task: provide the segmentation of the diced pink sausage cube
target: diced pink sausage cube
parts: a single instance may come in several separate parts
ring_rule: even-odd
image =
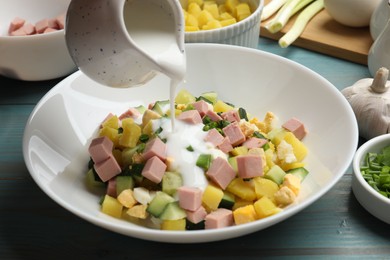
[[[307,132],[303,123],[299,120],[295,118],[291,118],[281,126],[289,131],[290,131],[300,140],[301,140],[306,136]]]
[[[192,103],[193,107],[198,111],[201,117],[202,117],[206,114],[208,110],[210,110],[209,106],[207,102],[203,100],[199,100],[199,101]]]
[[[199,208],[194,211],[186,211],[187,219],[191,222],[195,224],[196,224],[204,220],[207,214],[207,212],[203,206],[200,206]]]
[[[27,35],[24,29],[22,28],[18,28],[20,29],[15,30],[8,34],[11,36],[25,36]]]
[[[127,118],[134,118],[134,119],[139,117],[142,114],[135,108],[129,108],[129,109],[120,115],[119,118],[121,120]]]
[[[64,13],[62,14],[61,14],[56,17],[56,21],[59,29],[64,29],[65,25],[65,16],[66,14]]]
[[[116,198],[117,196],[116,179],[115,177],[108,180],[108,182],[106,192],[106,194],[112,197]]]
[[[233,122],[239,122],[240,120],[240,118],[238,112],[235,110],[230,110],[228,111],[221,114],[221,115],[223,119],[228,121],[232,123]]]
[[[43,19],[39,21],[35,24],[37,34],[38,33],[44,33],[44,32],[48,27],[49,29],[49,20],[47,19]]]
[[[208,214],[205,218],[205,229],[213,229],[226,227],[231,226],[234,224],[233,214],[232,211],[224,208],[220,208]]]
[[[54,28],[52,29],[58,30],[59,28],[56,18],[50,18],[52,19],[48,19],[48,27],[50,28]]]
[[[208,116],[212,121],[216,122],[222,120],[222,117],[217,114],[217,113],[212,110],[208,110],[205,115],[206,116]]]
[[[210,129],[204,139],[204,141],[212,143],[215,147],[221,144],[224,140],[224,139],[223,135],[218,132],[219,131],[214,128],[212,129]]]
[[[222,130],[224,133],[226,137],[228,137],[232,146],[236,146],[242,144],[245,140],[246,138],[239,125],[237,122],[234,122],[223,128]]]
[[[233,146],[231,145],[230,140],[226,137],[225,137],[222,142],[222,143],[218,145],[218,148],[223,152],[227,154],[228,153],[233,150]]]
[[[121,168],[117,161],[116,160],[112,154],[110,157],[103,161],[94,164],[94,168],[100,178],[103,182],[105,182],[116,176],[120,173],[121,173]]]
[[[224,159],[220,157],[217,157],[217,158],[213,160],[209,168],[206,173],[206,174],[213,182],[217,184],[220,188],[225,189],[232,180],[236,177],[236,173],[229,163]]]
[[[150,140],[146,143],[144,151],[142,155],[143,159],[146,160],[147,160],[155,156],[159,157],[161,160],[165,161],[166,159],[166,144],[159,138],[157,137]]]
[[[29,23],[25,23],[22,28],[23,28],[24,32],[25,30],[26,35],[32,35],[36,33],[35,26],[33,24]]]
[[[189,111],[184,111],[178,115],[177,119],[188,123],[191,124],[198,124],[203,123],[202,119],[198,111],[196,110],[187,110]]]
[[[252,138],[247,139],[242,145],[250,149],[253,148],[259,148],[266,144],[268,141],[265,139],[263,139],[255,137],[250,137]]]
[[[197,210],[201,205],[202,201],[202,190],[198,188],[194,187],[182,186],[177,190],[178,194],[179,203],[180,207],[186,210],[193,211]]]
[[[108,137],[104,136],[102,137],[94,138],[91,142],[91,143],[88,150],[91,157],[94,162],[97,163],[104,161],[112,155],[113,145],[113,143]]]
[[[19,17],[15,17],[11,22],[9,26],[8,32],[11,36],[11,33],[21,28],[25,23],[25,19]]]
[[[160,183],[167,167],[165,163],[162,161],[156,156],[153,157],[149,159],[148,159],[142,171],[142,176],[143,176],[151,181],[155,183]]]
[[[57,31],[57,29],[51,28],[50,27],[46,28],[43,32],[44,33],[48,33]]]
[[[262,158],[258,155],[250,154],[246,155],[241,155],[236,157],[238,172],[239,177],[244,178],[251,178],[261,176],[263,176]]]

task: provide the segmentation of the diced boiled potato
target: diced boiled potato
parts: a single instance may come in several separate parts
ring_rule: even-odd
[[[248,154],[248,148],[245,146],[238,146],[234,148],[233,149],[233,150],[229,152],[234,156],[244,155]]]
[[[245,181],[241,178],[236,178],[231,181],[226,189],[226,190],[239,197],[245,200],[249,201],[253,201],[256,199],[256,195],[255,190],[253,184],[249,181]]]
[[[154,111],[150,109],[147,109],[144,113],[142,119],[142,126],[145,127],[151,120],[161,118],[161,115]]]
[[[234,109],[235,108],[231,106],[220,100],[217,100],[213,107],[215,112],[219,113],[220,112],[226,112]]]
[[[221,21],[220,22],[220,23],[222,26],[223,27],[231,25],[236,23],[237,22],[235,18],[230,18],[232,19],[225,19]]]
[[[252,205],[253,203],[253,201],[248,201],[238,197],[236,197],[235,202],[233,206],[232,210],[235,210],[241,207],[243,207],[248,205]]]
[[[219,19],[219,15],[220,16],[217,4],[214,2],[215,3],[210,3],[206,4],[206,1],[203,9],[204,10],[205,10],[209,12],[215,19]]]
[[[199,4],[195,3],[189,3],[188,6],[187,10],[188,14],[191,14],[195,16],[196,17],[198,17],[202,10],[201,6]]]
[[[101,211],[104,213],[113,217],[120,218],[122,214],[123,205],[115,198],[108,195],[105,195],[101,206]]]
[[[188,7],[191,3],[195,3],[199,6],[202,7],[204,3],[204,0],[188,0]]]
[[[99,134],[100,137],[104,136],[108,137],[113,143],[115,148],[116,147],[119,146],[119,141],[120,135],[118,133],[118,129],[117,129],[110,127],[107,126],[100,129]]]
[[[255,202],[253,205],[259,219],[260,218],[264,218],[275,214],[281,211],[281,209],[274,204],[268,197],[264,196]]]
[[[252,203],[249,205],[245,206],[235,209],[233,212],[234,221],[236,225],[243,224],[255,221],[257,218],[257,214]]]
[[[239,3],[240,5],[240,1],[238,0],[226,0],[225,3],[226,10],[230,12],[230,13],[234,13],[235,8]]]
[[[205,189],[202,196],[202,202],[211,210],[216,210],[218,207],[222,199],[224,194],[222,190],[222,189],[219,188],[213,185],[211,185],[209,184]]]
[[[185,25],[187,26],[191,26],[198,27],[198,21],[196,17],[192,14],[188,14],[186,19],[185,21]]]
[[[195,98],[189,91],[185,89],[181,89],[178,93],[175,98],[175,103],[178,104],[188,104],[193,103],[195,102]]]
[[[234,13],[237,20],[240,21],[251,15],[251,11],[249,5],[246,3],[241,3],[237,5],[236,5],[234,9]]]
[[[305,165],[305,163],[303,162],[294,162],[292,163],[285,163],[281,165],[281,168],[285,171],[286,171],[297,168],[304,167]]]
[[[126,214],[132,217],[143,219],[146,219],[149,215],[147,211],[146,212],[147,205],[142,205],[142,204],[140,205],[136,205],[130,208],[126,211]]]
[[[266,196],[272,200],[274,200],[274,195],[277,190],[278,192],[279,187],[278,186],[274,181],[261,177],[257,177],[253,179],[255,188],[255,192],[257,196],[257,199],[259,199],[265,196]]]
[[[298,139],[295,136],[292,132],[286,132],[285,137],[284,135],[284,140],[288,143],[293,146],[293,150],[294,154],[297,159],[298,162],[301,162],[306,156],[308,152],[308,150],[306,146]]]
[[[102,127],[110,127],[116,129],[120,128],[119,127],[119,120],[118,116],[114,115],[112,116],[107,119],[102,123]]]
[[[193,32],[198,31],[201,29],[197,26],[185,26],[185,31],[188,32]]]
[[[132,148],[136,146],[142,133],[141,127],[135,123],[134,122],[131,118],[127,118],[122,120],[122,124],[123,130],[122,136],[119,139],[119,144],[124,147],[127,147]]]
[[[207,23],[213,20],[215,20],[215,19],[212,14],[208,11],[207,10],[203,10],[199,13],[198,18],[198,24],[200,28],[203,28],[204,25],[207,25]]]
[[[163,230],[180,231],[184,231],[186,226],[186,220],[184,217],[183,219],[173,220],[164,220],[161,224],[161,229]]]
[[[205,25],[201,28],[204,30],[210,30],[220,28],[222,28],[222,26],[220,22],[221,21],[215,20],[211,20],[213,21],[210,21]]]

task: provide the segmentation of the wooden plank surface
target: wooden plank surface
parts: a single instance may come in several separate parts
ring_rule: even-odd
[[[367,56],[370,48],[373,42],[369,31],[369,27],[355,28],[342,25],[333,20],[325,9],[324,9],[311,20],[301,35],[293,44],[300,47],[339,58],[365,65],[367,64]],[[276,40],[277,40],[289,30],[295,21],[297,15],[295,15],[288,23],[282,31],[275,34],[270,33],[265,26],[266,24],[271,18],[261,23],[261,27],[260,36]],[[265,0],[265,5],[271,1],[269,0]]]

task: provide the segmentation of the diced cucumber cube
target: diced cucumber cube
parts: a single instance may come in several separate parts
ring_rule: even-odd
[[[89,187],[105,187],[106,184],[100,180],[100,179],[94,171],[92,167],[91,169],[89,169],[86,175],[86,182]]]
[[[176,201],[174,202],[168,203],[164,210],[159,217],[160,219],[165,220],[176,220],[186,218],[186,214],[185,210],[180,207],[178,202]]]
[[[284,175],[285,177],[286,173],[280,166],[276,165],[273,165],[269,170],[264,176],[264,177],[273,181],[279,185],[283,183]]]
[[[162,101],[156,101],[152,109],[152,110],[156,112],[160,115],[162,116],[166,114],[170,107],[170,101],[168,100],[164,100]]]
[[[224,194],[220,203],[218,207],[219,208],[221,208],[232,209],[234,205],[235,201],[235,197],[232,193],[225,191],[224,190]]]
[[[158,191],[150,203],[147,208],[147,212],[156,217],[159,217],[162,213],[167,205],[170,203],[175,201],[173,197],[172,197],[166,193],[161,191]]]
[[[287,173],[292,174],[299,178],[301,182],[303,181],[308,174],[309,172],[306,168],[302,167],[298,167],[300,168],[296,168],[288,170]]]
[[[178,188],[182,186],[182,178],[180,174],[176,172],[165,172],[163,177],[162,180],[162,191],[170,195],[174,195],[176,192]]]
[[[213,104],[215,104],[218,98],[217,93],[213,91],[209,91],[211,92],[206,92],[202,94],[201,93],[201,97],[202,97],[209,101]]]
[[[117,195],[118,195],[124,190],[129,189],[133,189],[134,187],[134,181],[132,177],[130,176],[117,176],[116,179],[116,187]]]

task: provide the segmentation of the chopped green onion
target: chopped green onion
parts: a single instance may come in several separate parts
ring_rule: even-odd
[[[365,155],[364,162],[360,168],[362,176],[369,185],[380,194],[390,199],[390,164],[389,166],[390,160],[390,146],[386,147],[379,153],[370,152]]]
[[[210,167],[212,156],[211,158],[211,154],[200,154],[196,162],[196,165],[199,167],[205,169],[203,170],[208,170],[209,166]]]
[[[192,146],[190,145],[185,149],[188,151],[193,152],[194,150]]]

